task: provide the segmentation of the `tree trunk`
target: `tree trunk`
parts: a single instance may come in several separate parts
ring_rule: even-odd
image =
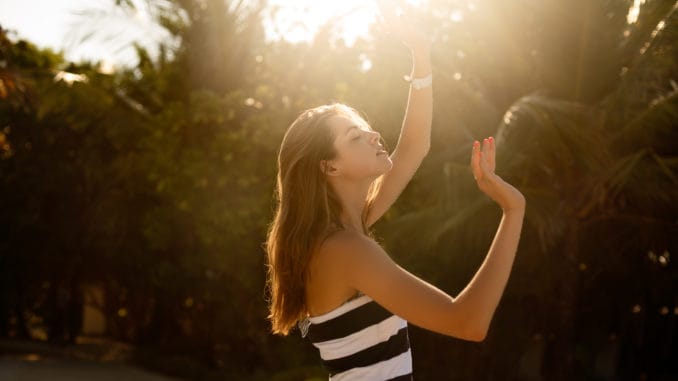
[[[575,319],[579,276],[577,223],[574,219],[569,225],[568,229],[564,235],[565,241],[562,246],[561,258],[562,267],[556,271],[561,273],[557,280],[557,293],[553,296],[557,299],[555,304],[556,308],[553,312],[554,319],[553,326],[553,336],[549,335],[548,348],[545,355],[542,371],[545,380],[556,381],[566,381],[576,379],[575,370],[575,352],[576,344]]]
[[[167,295],[163,290],[155,289],[151,311],[150,321],[141,331],[139,337],[139,343],[145,346],[164,348],[166,349],[176,344],[176,340],[181,330],[176,320],[174,305],[175,302],[171,295]]]

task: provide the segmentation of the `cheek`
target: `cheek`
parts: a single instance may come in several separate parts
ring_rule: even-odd
[[[352,150],[347,150],[343,153],[345,153],[341,159],[341,166],[345,174],[346,174],[352,177],[355,176],[361,176],[365,174],[369,169],[372,165],[365,155],[365,153],[359,150],[354,149]]]
[[[352,146],[345,146],[341,148],[341,165],[347,176],[360,178],[373,175],[378,172],[380,173],[389,170],[392,165],[390,158],[382,156],[377,156],[375,148],[360,144],[356,144]]]
[[[362,172],[365,167],[369,166],[365,159],[365,157],[356,152],[349,157],[346,158],[345,162],[345,166],[349,171],[353,173]]]
[[[360,160],[370,159],[376,157],[376,148],[372,147],[367,144],[358,144],[353,148],[354,154],[356,157],[360,157],[362,159]]]
[[[371,146],[366,145],[362,145],[356,154],[356,156],[358,156],[364,161],[369,160],[367,161],[379,160],[379,156],[376,156],[377,152],[376,148]]]

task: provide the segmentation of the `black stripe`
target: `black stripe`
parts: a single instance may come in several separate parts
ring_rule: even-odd
[[[386,381],[414,381],[412,373],[409,374],[403,375],[392,378]]]
[[[344,372],[355,367],[363,367],[375,364],[381,361],[387,360],[397,356],[407,351],[410,347],[409,342],[407,325],[399,330],[396,334],[391,336],[388,340],[374,345],[352,354],[345,357],[329,360],[324,360],[323,364],[331,375]]]
[[[369,302],[332,319],[322,323],[314,323],[309,326],[307,337],[312,343],[316,343],[341,338],[357,332],[372,325],[379,323],[393,315],[392,313],[381,306],[371,299]]]

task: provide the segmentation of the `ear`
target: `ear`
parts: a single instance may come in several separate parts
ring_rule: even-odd
[[[332,161],[326,160],[321,160],[320,165],[320,167],[321,171],[327,175],[332,176],[337,176],[339,173],[339,171]]]

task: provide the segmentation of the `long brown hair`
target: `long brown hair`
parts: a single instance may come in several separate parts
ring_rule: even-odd
[[[356,110],[344,104],[335,103],[306,110],[289,126],[283,138],[278,157],[278,171],[275,195],[277,203],[274,219],[269,226],[266,244],[267,258],[267,290],[269,294],[269,316],[274,334],[287,335],[297,322],[305,317],[307,312],[305,287],[308,274],[308,267],[312,254],[333,231],[344,229],[340,220],[341,204],[321,168],[321,161],[335,158],[334,135],[326,122],[330,116],[343,115],[353,118],[362,118]],[[383,178],[379,177],[370,187],[363,216],[363,231],[369,235],[365,219]]]

